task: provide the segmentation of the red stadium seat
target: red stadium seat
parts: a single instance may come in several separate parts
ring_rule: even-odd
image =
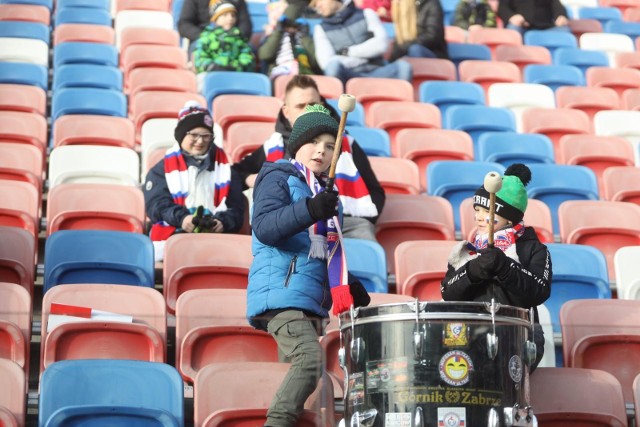
[[[0,424],[7,427],[21,427],[25,425],[27,396],[27,386],[24,371],[13,361],[6,359],[0,359]]]
[[[18,364],[24,371],[26,377],[28,378],[29,370],[29,358],[31,338],[32,304],[32,299],[27,289],[13,283],[0,282],[0,359],[8,359]]]
[[[466,43],[467,32],[461,28],[457,26],[451,25],[445,25],[444,31],[445,33],[445,41],[448,43]]]
[[[394,147],[396,134],[401,130],[405,128],[442,128],[442,121],[440,109],[432,104],[410,101],[380,101],[372,104],[369,109],[366,118],[369,127],[372,127],[384,129],[389,135],[392,147]]]
[[[151,28],[129,27],[124,29],[121,34],[120,57],[121,64],[122,66],[123,56],[128,48],[135,45],[151,45],[174,46],[179,46],[179,35],[177,31],[163,28]]]
[[[548,136],[554,145],[554,149],[557,158],[558,152],[559,141],[562,136],[570,134],[587,134],[591,133],[591,125],[588,115],[582,111],[574,109],[565,109],[529,108],[524,111],[522,115],[522,132],[527,133],[539,133]]]
[[[599,33],[603,31],[602,25],[599,20],[593,19],[570,19],[568,26],[572,34],[578,39],[582,34],[587,33]]]
[[[420,194],[420,184],[419,171],[417,165],[410,160],[390,157],[370,157],[369,160],[373,171],[386,194],[412,194],[416,195]]]
[[[34,146],[25,144],[11,143],[0,143],[0,180],[11,180],[22,181],[30,183],[37,189],[39,196],[42,192],[43,162],[42,153]]]
[[[325,98],[325,99],[338,98],[344,93],[344,87],[342,81],[335,77],[320,75],[309,75],[316,82],[321,96]],[[293,77],[293,75],[282,75],[277,77],[273,83],[273,94],[276,98],[283,99],[285,94],[286,86]]]
[[[363,105],[365,112],[365,118],[369,115],[369,107],[374,103],[380,101],[414,101],[414,90],[412,84],[403,80],[388,78],[359,77],[349,79],[345,86],[345,91],[355,97],[357,101]]]
[[[623,20],[629,22],[640,22],[640,7],[632,7],[627,9],[626,9],[623,15]]]
[[[56,26],[53,32],[53,36],[54,46],[64,42],[79,42],[102,43],[112,45],[115,43],[115,30],[111,27],[102,25],[82,24],[73,24],[63,24]]]
[[[181,69],[186,69],[187,57],[186,52],[178,46],[154,45],[144,45],[136,44],[129,46],[121,56],[121,64],[124,74],[124,85],[127,89],[130,84],[130,73],[137,68],[146,68],[153,67],[158,68]]]
[[[30,113],[36,113],[45,116],[46,112],[46,92],[41,88],[36,86],[17,84],[0,84],[0,111],[8,110],[9,111],[18,111]]]
[[[524,45],[500,45],[495,48],[495,61],[511,62],[518,66],[522,72],[526,65],[535,64],[546,65],[552,63],[551,55],[548,49],[542,46]]]
[[[493,59],[497,60],[496,55],[496,48],[503,45],[518,46],[523,44],[522,36],[518,31],[504,28],[494,28],[482,27],[469,32],[467,38],[467,43],[483,44],[490,48]]]
[[[601,87],[569,86],[562,86],[555,91],[557,108],[564,108],[580,110],[586,113],[592,122],[596,112],[603,110],[614,110],[620,108],[620,98],[617,92],[611,88]]]
[[[586,72],[586,80],[587,86],[596,87],[606,87],[615,90],[620,97],[625,90],[631,88],[640,88],[640,70],[629,68],[594,67],[589,67]]]
[[[140,91],[171,91],[197,93],[197,84],[195,74],[189,70],[163,68],[145,67],[143,68],[137,68],[131,71],[129,75],[129,86],[128,88],[129,96],[133,96]]]
[[[274,123],[282,106],[283,101],[275,97],[252,95],[228,94],[214,97],[212,111],[214,120],[222,129],[225,139],[230,125],[236,122],[249,121],[256,121]]]
[[[622,93],[621,98],[621,107],[626,110],[636,111],[640,111],[640,89],[636,89],[630,88],[632,89],[627,89]]]
[[[628,202],[636,204],[640,206],[640,168],[633,166],[625,167],[612,167],[608,168],[604,171],[602,176],[603,182],[603,199],[611,201]]]
[[[64,115],[57,119],[53,125],[53,148],[68,145],[101,145],[121,147],[133,149],[135,146],[134,124],[129,118],[99,115]]]
[[[457,72],[455,64],[451,61],[447,59],[437,58],[421,58],[403,57],[403,60],[411,64],[413,73],[412,84],[414,88],[414,99],[418,101],[418,95],[420,84],[426,81],[457,81]]]
[[[30,295],[33,295],[36,259],[36,251],[35,240],[32,234],[25,230],[14,227],[0,226],[0,282],[12,283],[20,285],[28,291]]]
[[[494,83],[517,83],[522,81],[521,71],[516,64],[509,62],[499,61],[469,60],[465,60],[460,63],[458,68],[459,72],[460,81],[479,83],[483,88],[486,94],[490,85]]]
[[[229,126],[224,142],[224,148],[233,163],[238,162],[247,155],[262,147],[265,142],[275,131],[274,124],[269,122],[254,122],[249,121],[245,122],[236,122]]]
[[[169,12],[171,11],[170,7],[171,1],[169,0],[116,0],[115,11],[117,13],[123,10],[145,10],[158,11]]]
[[[50,25],[51,12],[47,7],[35,4],[0,4],[0,21],[20,21],[41,23],[46,25]]]
[[[39,230],[40,210],[40,194],[32,184],[25,182],[9,180],[0,180],[0,200],[4,200],[0,209],[0,225],[21,228],[27,230],[33,237],[36,242]]]
[[[39,148],[43,155],[48,143],[47,138],[47,121],[41,114],[13,111],[0,111],[0,140],[3,142],[14,142],[31,144]]]

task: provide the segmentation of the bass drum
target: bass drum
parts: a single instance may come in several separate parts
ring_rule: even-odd
[[[530,364],[535,358],[531,317],[527,310],[498,304],[467,302],[421,302],[417,301],[360,308],[340,315],[341,349],[339,354],[345,373],[345,422],[347,426],[386,427],[462,427],[532,426],[533,414],[530,407],[528,374]]]

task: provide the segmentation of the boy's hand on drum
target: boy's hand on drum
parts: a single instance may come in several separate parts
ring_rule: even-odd
[[[496,275],[501,276],[508,268],[508,261],[507,257],[502,250],[494,247],[495,248],[486,248],[479,251],[479,256],[468,263],[467,268],[467,273],[472,282],[479,282],[490,279]]]

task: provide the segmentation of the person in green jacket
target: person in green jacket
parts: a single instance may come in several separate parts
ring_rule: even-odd
[[[203,30],[197,42],[197,46],[193,53],[193,62],[197,73],[212,71],[254,71],[256,66],[256,59],[251,47],[236,25],[236,9],[232,2],[212,0],[210,4],[211,18],[211,24]]]
[[[479,27],[496,28],[496,13],[491,7],[487,0],[460,0],[454,12],[454,25],[466,30],[472,30]]]

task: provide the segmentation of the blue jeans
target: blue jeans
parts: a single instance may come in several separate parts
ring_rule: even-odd
[[[436,58],[436,55],[428,48],[418,43],[414,43],[409,46],[406,56],[410,57],[419,58]]]
[[[517,31],[522,35],[530,28],[518,26],[511,24],[507,24],[505,28],[515,30]],[[567,26],[555,26],[541,31],[556,31],[569,32],[570,28]]]
[[[324,75],[336,77],[345,83],[351,78],[356,77],[369,77],[392,78],[396,78],[412,82],[412,68],[410,63],[401,60],[397,60],[369,71],[363,72],[346,67],[338,60],[331,60],[326,66],[324,70]]]

